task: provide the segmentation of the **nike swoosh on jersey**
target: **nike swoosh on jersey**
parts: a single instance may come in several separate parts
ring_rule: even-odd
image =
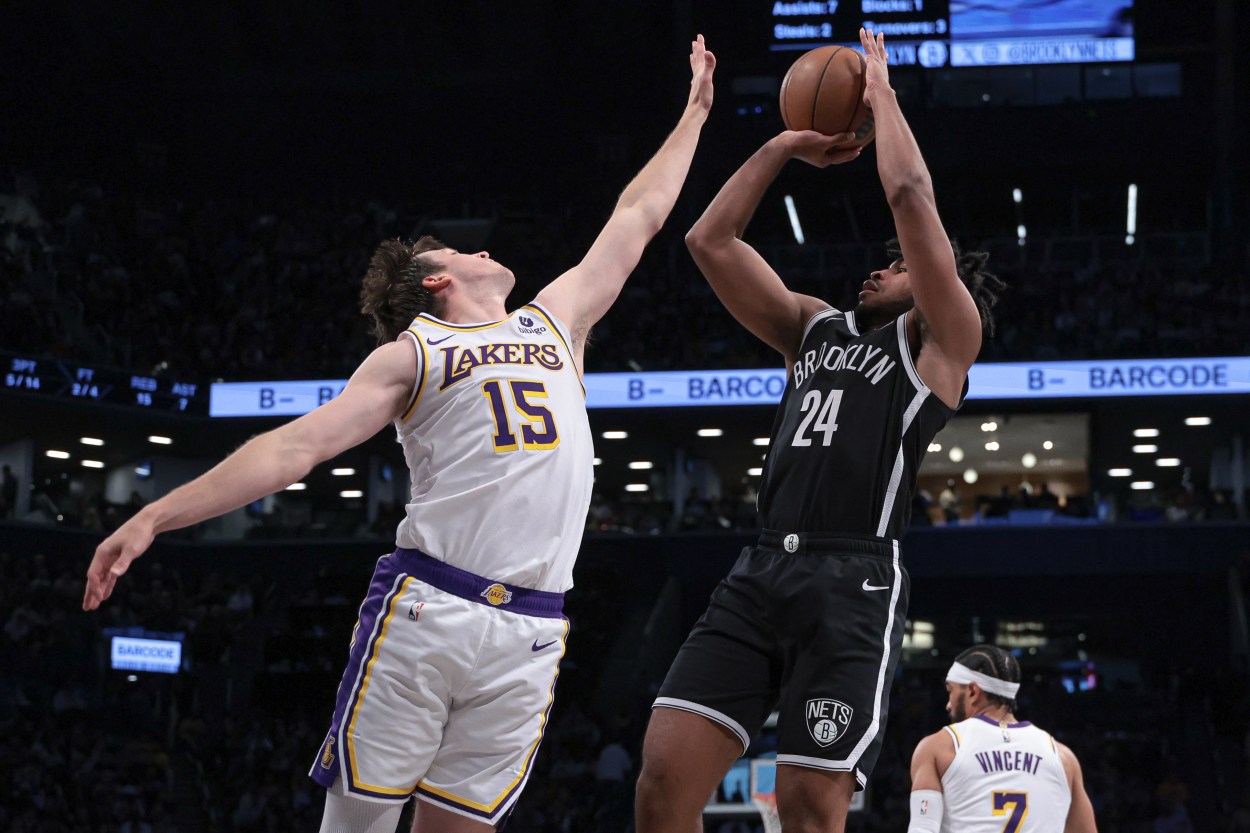
[[[427,344],[433,346],[441,343],[457,335],[457,333],[453,333],[445,337],[438,339],[433,339],[427,338],[426,340]]]
[[[883,586],[875,586],[869,584],[869,580],[865,579],[862,585],[862,589],[866,591],[876,591],[885,590],[889,589],[889,585]]]
[[[553,640],[550,642],[539,645],[536,639],[532,647],[532,651],[540,651],[556,643],[559,640]]]

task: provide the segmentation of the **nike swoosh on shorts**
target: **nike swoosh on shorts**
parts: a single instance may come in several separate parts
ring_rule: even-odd
[[[532,647],[532,651],[540,651],[556,643],[559,640],[553,640],[550,642],[539,645],[536,639]]]
[[[889,585],[883,586],[876,586],[870,585],[868,580],[866,578],[862,585],[862,589],[866,591],[874,591],[885,590],[889,589]]]

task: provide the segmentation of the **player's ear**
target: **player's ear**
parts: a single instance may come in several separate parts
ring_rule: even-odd
[[[433,294],[437,294],[447,288],[451,282],[451,276],[446,273],[439,273],[434,275],[424,277],[422,280],[422,286],[427,290]]]

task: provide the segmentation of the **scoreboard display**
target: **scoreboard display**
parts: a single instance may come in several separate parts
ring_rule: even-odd
[[[2,384],[4,393],[18,393],[44,397],[112,404],[167,411],[207,414],[207,387],[201,383],[149,376],[112,369],[97,368],[59,360],[35,358],[0,352],[0,364],[3,368]]]
[[[890,64],[934,68],[1133,61],[1135,54],[1132,0],[793,0],[776,0],[771,5],[772,32],[769,48],[774,51],[808,50],[830,44],[857,46],[860,26],[885,35]]]

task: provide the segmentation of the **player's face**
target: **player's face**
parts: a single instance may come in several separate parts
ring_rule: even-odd
[[[446,271],[459,281],[478,284],[498,285],[505,293],[510,290],[515,281],[513,273],[501,264],[491,259],[487,251],[468,253],[449,248],[428,253],[430,257],[437,263],[440,269]]]
[[[967,696],[968,690],[966,686],[947,682],[946,687],[948,695],[948,701],[946,705],[946,710],[952,721],[957,723],[967,719]]]
[[[860,304],[867,308],[890,307],[902,305],[904,309],[914,304],[907,267],[904,261],[900,258],[885,268],[873,271],[863,284],[858,297]]]

